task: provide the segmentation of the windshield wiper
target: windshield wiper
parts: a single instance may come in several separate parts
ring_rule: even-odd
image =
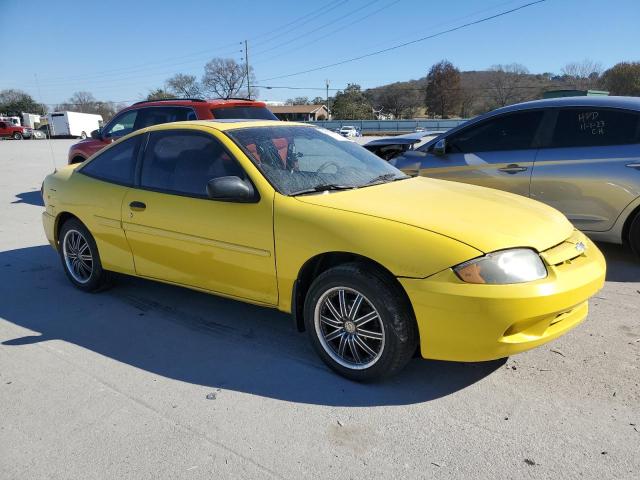
[[[322,184],[310,188],[304,189],[290,193],[290,196],[294,196],[321,192],[339,190],[345,190],[358,188],[352,185],[327,184]]]
[[[368,186],[376,184],[383,183],[389,180],[392,181],[402,180],[410,177],[406,175],[400,177],[396,177],[397,173],[391,172],[389,173],[383,174],[373,178],[361,186]]]

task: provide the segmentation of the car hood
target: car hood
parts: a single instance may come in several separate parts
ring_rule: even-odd
[[[529,247],[543,251],[566,240],[573,233],[573,226],[560,212],[539,202],[517,195],[478,186],[422,177],[407,179],[358,189],[295,197],[301,202],[390,220],[410,225],[444,235],[469,245],[485,253],[511,247]]]

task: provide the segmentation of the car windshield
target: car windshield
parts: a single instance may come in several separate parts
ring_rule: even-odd
[[[288,195],[306,194],[324,191],[357,188],[408,178],[405,174],[354,142],[327,130],[313,127],[297,126],[270,126],[236,129],[226,133],[239,144],[268,180],[282,193]]]

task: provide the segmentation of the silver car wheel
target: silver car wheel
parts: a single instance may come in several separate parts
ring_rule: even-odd
[[[68,272],[78,283],[84,284],[88,282],[91,277],[93,270],[93,260],[89,244],[83,234],[76,230],[71,229],[65,233],[62,244],[64,261]]]
[[[362,370],[370,367],[376,363],[382,355],[385,345],[385,332],[379,313],[373,305],[362,293],[347,287],[335,287],[325,291],[317,301],[314,312],[314,322],[317,336],[325,352],[336,362],[344,367],[355,370]]]

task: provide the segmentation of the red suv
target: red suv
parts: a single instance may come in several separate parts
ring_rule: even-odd
[[[32,135],[32,129],[25,127],[13,124],[8,120],[0,120],[0,138],[12,138],[16,140],[20,140],[24,138],[30,138]]]
[[[103,128],[91,132],[91,137],[74,144],[69,151],[68,160],[69,164],[82,162],[95,153],[119,138],[139,129],[157,124],[198,119],[259,119],[278,120],[275,116],[266,106],[264,102],[241,99],[217,99],[213,100],[191,99],[169,99],[154,101],[144,101],[136,103],[122,110],[107,124]]]

